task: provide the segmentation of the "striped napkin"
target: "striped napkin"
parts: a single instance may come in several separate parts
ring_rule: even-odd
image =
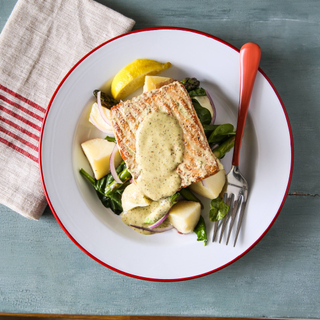
[[[64,76],[79,59],[95,47],[109,39],[131,30],[134,25],[134,21],[92,0],[18,0],[16,5],[3,30],[0,35],[0,183],[0,202],[15,211],[28,218],[38,220],[47,204],[42,188],[38,160],[38,150],[40,131],[48,103],[56,88]]]

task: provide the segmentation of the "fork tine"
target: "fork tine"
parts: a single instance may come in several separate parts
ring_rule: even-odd
[[[214,224],[214,232],[212,242],[214,242],[216,237],[218,233],[218,230],[221,228],[222,224],[222,220],[218,220],[220,221],[216,221]]]
[[[238,222],[235,238],[233,247],[234,246],[235,247],[238,237],[239,233],[241,227],[244,214],[245,210],[246,204],[247,201],[244,198],[244,196],[241,196],[243,200],[242,204],[241,205],[241,209]]]
[[[227,246],[228,244],[231,233],[236,217],[238,214],[241,203],[242,197],[241,199],[241,195],[236,202],[237,202],[237,205],[234,206],[232,213],[231,220],[229,226],[228,234],[226,244]]]
[[[222,239],[222,237],[224,233],[227,223],[229,220],[232,210],[234,203],[234,195],[232,194],[230,198],[227,199],[227,195],[228,196],[225,192],[224,197],[224,202],[229,206],[229,210],[227,214],[222,221],[222,229],[220,233],[219,243],[221,243]]]
[[[214,224],[214,231],[213,235],[212,242],[214,242],[216,237],[219,223],[219,221],[216,221]]]

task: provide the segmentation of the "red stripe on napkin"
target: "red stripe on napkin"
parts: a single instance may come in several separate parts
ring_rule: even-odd
[[[33,102],[26,98],[13,91],[6,87],[0,84],[0,89],[6,92],[15,97],[31,106],[40,111],[44,113],[47,111],[42,107]]]
[[[1,143],[11,148],[32,160],[37,162],[38,146],[42,122],[44,117],[45,109],[33,102],[8,88],[0,84],[0,143]]]
[[[36,151],[38,151],[38,147],[36,146],[24,139],[10,131],[5,129],[2,127],[0,127],[0,132],[2,132],[13,138],[18,141],[30,148]]]
[[[39,135],[34,134],[26,129],[9,120],[5,118],[0,116],[0,122],[1,122],[5,123],[14,128],[18,130],[22,133],[25,134],[30,137],[37,141],[39,140]]]
[[[32,160],[36,162],[38,162],[38,158],[27,152],[21,148],[8,141],[1,137],[0,138],[0,142],[17,151],[26,156]]]
[[[33,128],[39,131],[39,132],[41,131],[41,127],[26,119],[20,115],[6,108],[1,105],[0,106],[0,110],[10,115],[24,123]]]
[[[43,121],[43,117],[42,117],[31,111],[25,108],[19,104],[12,101],[5,97],[1,95],[0,96],[0,100],[2,100],[7,103],[20,110],[31,116],[40,121]]]

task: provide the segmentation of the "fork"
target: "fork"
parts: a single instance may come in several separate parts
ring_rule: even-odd
[[[219,242],[221,243],[223,234],[229,224],[228,232],[226,241],[226,245],[228,245],[229,239],[237,216],[238,218],[238,222],[233,245],[235,248],[245,211],[248,195],[248,184],[246,180],[239,170],[239,161],[240,149],[248,110],[252,92],[256,76],[260,61],[261,53],[261,48],[256,44],[251,42],[243,45],[240,51],[240,82],[239,105],[238,117],[235,141],[231,171],[226,175],[227,185],[224,195],[224,201],[229,207],[228,213],[223,220],[215,222],[214,227],[213,241],[215,241],[219,228],[221,228]]]

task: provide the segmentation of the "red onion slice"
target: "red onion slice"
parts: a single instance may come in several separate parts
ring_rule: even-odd
[[[206,93],[206,94],[209,100],[213,110],[213,114],[212,119],[210,125],[213,125],[216,119],[216,109],[213,101],[208,91],[206,90],[205,89]]]
[[[171,225],[165,228],[156,229],[152,229],[145,227],[134,225],[130,225],[130,226],[141,230],[148,231],[154,233],[161,233],[167,231],[172,230],[174,227]]]
[[[103,132],[108,134],[108,136],[115,137],[114,132],[111,130],[107,130],[100,125],[95,121],[93,117],[90,116],[89,121],[98,129]]]
[[[164,216],[155,223],[149,226],[148,228],[152,229],[160,225],[168,216],[171,210],[171,208]]]
[[[116,151],[117,153],[118,147],[116,143],[110,156],[109,162],[110,168],[110,169],[112,176],[117,183],[121,184],[123,183],[120,179],[116,171],[115,164],[114,162]]]
[[[202,183],[205,188],[208,188],[208,183],[207,185],[206,179],[201,180]]]
[[[101,91],[98,91],[97,96],[97,102],[99,111],[102,118],[109,126],[112,126],[110,120],[108,119],[103,111],[101,101]]]

